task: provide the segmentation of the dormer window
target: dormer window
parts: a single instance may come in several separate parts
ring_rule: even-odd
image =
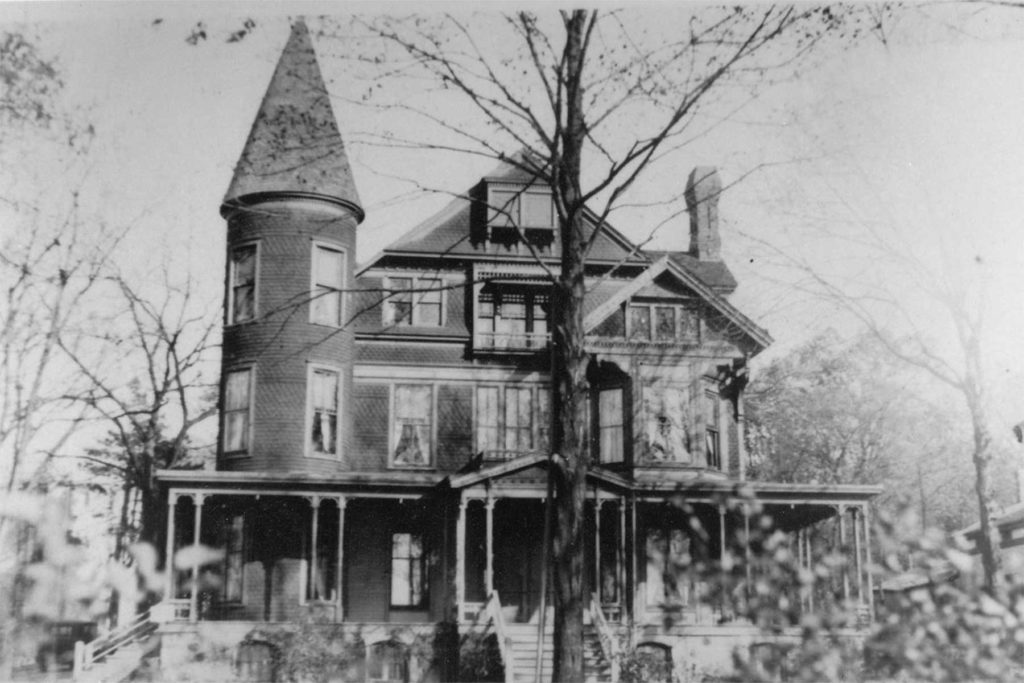
[[[488,189],[488,229],[493,238],[506,238],[505,230],[515,233],[521,230],[527,235],[539,238],[545,234],[549,240],[556,225],[555,213],[550,191],[544,188],[491,185]]]

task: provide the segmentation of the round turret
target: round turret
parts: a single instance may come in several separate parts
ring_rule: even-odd
[[[344,409],[351,397],[354,339],[347,302],[354,281],[356,229],[363,216],[343,144],[305,24],[297,22],[278,63],[220,211],[228,223],[225,322],[222,359],[221,414],[218,469],[331,474],[345,469],[352,430]]]

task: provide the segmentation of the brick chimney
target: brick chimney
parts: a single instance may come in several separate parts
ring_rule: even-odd
[[[688,179],[685,194],[690,220],[690,254],[700,260],[720,260],[720,239],[718,225],[718,200],[722,187],[716,168],[708,166],[697,166],[691,173]]]

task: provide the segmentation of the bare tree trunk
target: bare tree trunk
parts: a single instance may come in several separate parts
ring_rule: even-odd
[[[582,683],[584,676],[583,665],[584,549],[582,536],[589,452],[587,448],[588,432],[586,403],[588,394],[583,308],[585,293],[584,270],[584,223],[581,207],[580,177],[582,149],[586,131],[582,108],[583,33],[588,13],[577,11],[565,15],[566,39],[563,60],[565,64],[566,122],[560,138],[562,153],[553,172],[561,207],[561,273],[555,288],[554,364],[558,426],[556,430],[556,448],[562,467],[556,479],[556,526],[554,540],[555,594],[555,639],[554,680],[570,683]]]
[[[1006,598],[1006,586],[1002,568],[1001,542],[999,529],[995,521],[997,514],[997,506],[993,495],[990,468],[993,456],[991,435],[979,406],[979,401],[976,396],[968,395],[968,402],[971,414],[974,439],[974,452],[972,457],[976,473],[976,482],[975,489],[978,501],[980,522],[980,537],[978,546],[980,551],[986,588],[993,597],[1001,600]]]

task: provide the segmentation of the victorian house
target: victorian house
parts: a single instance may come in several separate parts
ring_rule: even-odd
[[[220,432],[216,470],[158,472],[168,507],[165,557],[195,542],[222,550],[215,560],[168,571],[164,599],[157,607],[165,670],[216,641],[237,666],[252,666],[254,634],[304,623],[327,624],[358,642],[359,664],[339,677],[373,681],[449,679],[455,675],[450,651],[472,633],[496,633],[507,681],[550,677],[550,632],[538,634],[544,579],[543,527],[551,414],[549,337],[551,311],[546,267],[558,267],[558,227],[548,188],[516,163],[503,164],[363,265],[356,265],[356,233],[365,214],[307,30],[299,21],[284,48],[221,207],[227,226]],[[775,519],[804,563],[816,554],[808,529],[838,519],[851,560],[843,591],[871,610],[867,505],[877,487],[797,485],[748,480],[744,444],[744,395],[749,360],[771,343],[769,335],[728,301],[737,284],[721,257],[716,204],[721,186],[714,168],[698,167],[688,177],[689,226],[679,226],[687,251],[647,252],[593,215],[588,229],[597,233],[587,264],[586,324],[590,387],[591,468],[585,546],[588,593],[587,662],[595,679],[614,680],[618,656],[632,647],[663,654],[669,666],[728,665],[733,648],[757,643],[756,629],[733,620],[722,602],[707,595],[689,567],[700,559],[714,560],[745,531],[746,518],[724,504],[741,483]]]

